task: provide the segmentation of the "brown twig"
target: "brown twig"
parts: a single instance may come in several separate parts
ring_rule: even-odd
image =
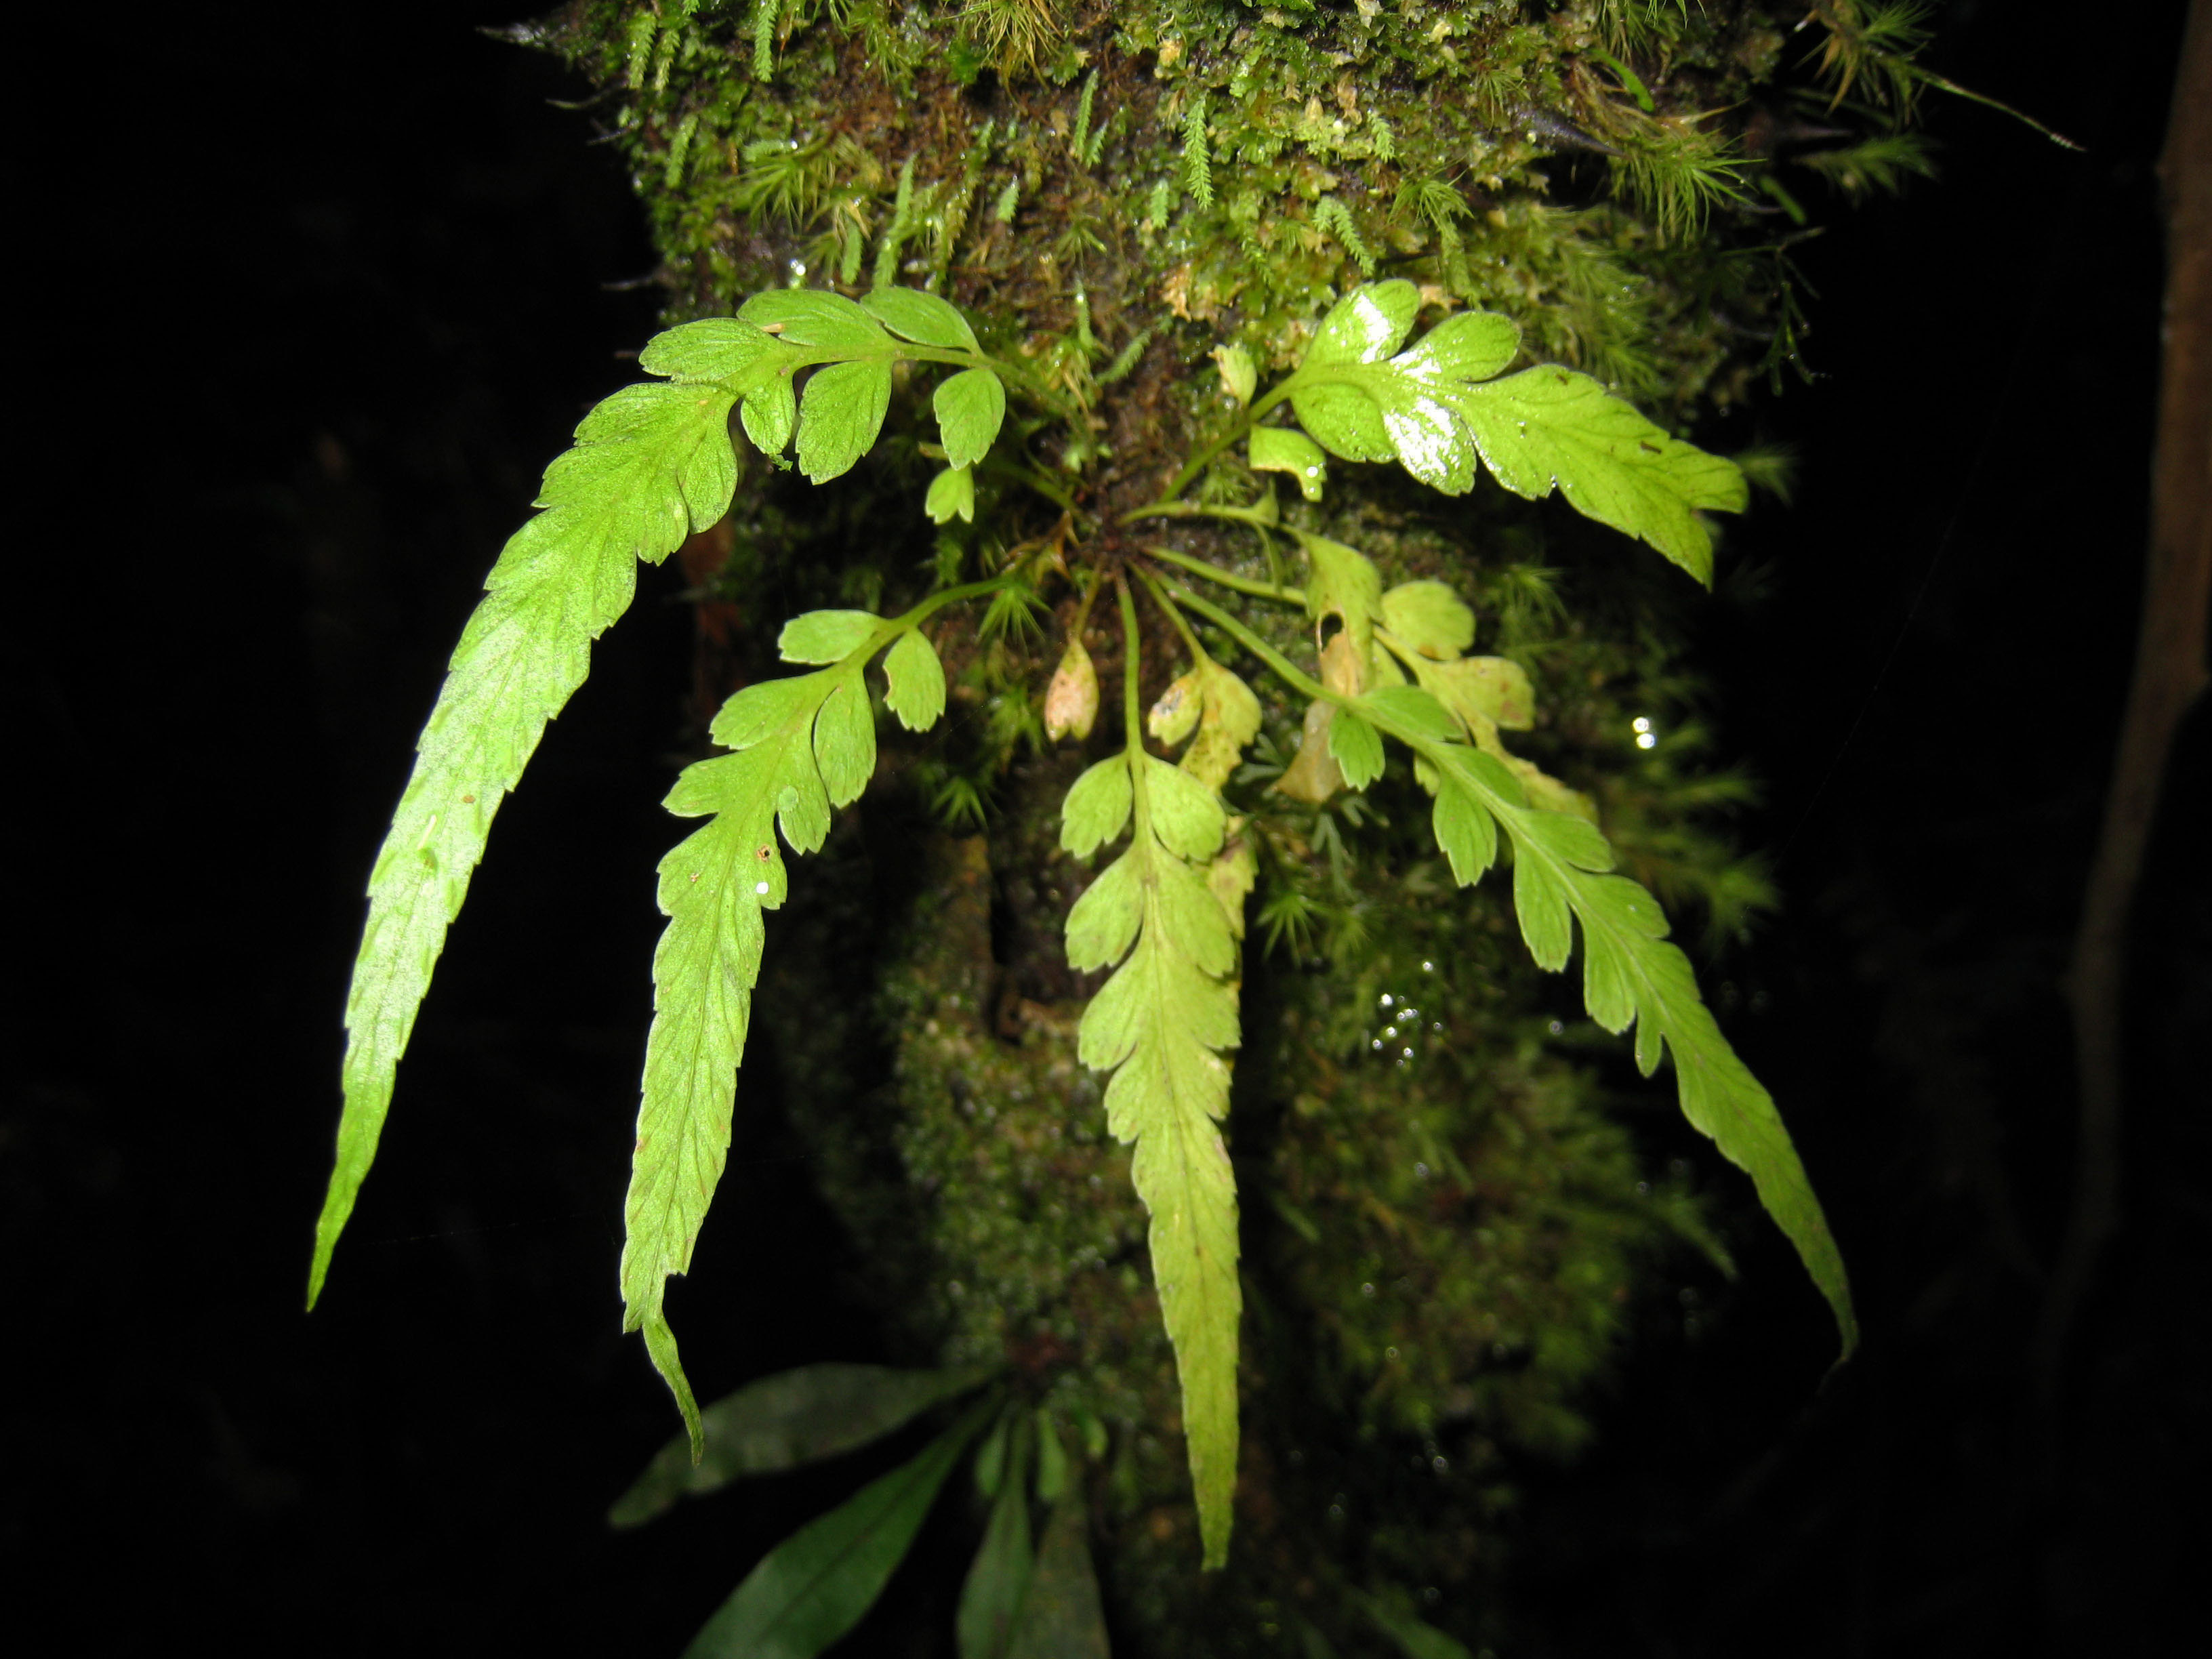
[[[2035,1333],[2033,1362],[2035,1412],[2046,1437],[2055,1425],[2069,1340],[2120,1214],[2126,932],[2175,731],[2207,684],[2208,608],[2212,608],[2212,3],[2193,0],[2187,15],[2166,146],[2159,167],[2167,225],[2167,271],[2160,404],[2153,469],[2151,526],[2138,647],[2100,833],[2065,988],[2075,1027],[2079,1111],[2077,1161],[2073,1205]]]

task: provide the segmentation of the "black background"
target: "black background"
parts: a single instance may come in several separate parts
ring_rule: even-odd
[[[0,1151],[8,1357],[0,1531],[13,1624],[49,1598],[72,1633],[56,1650],[117,1651],[191,1632],[250,1653],[674,1652],[762,1548],[853,1483],[850,1468],[792,1478],[625,1536],[605,1530],[603,1507],[672,1427],[665,1395],[619,1323],[613,1271],[656,918],[650,896],[690,629],[672,572],[652,573],[501,821],[409,1054],[400,1099],[321,1310],[298,1306],[335,1115],[342,1000],[365,873],[453,637],[545,461],[653,325],[653,256],[620,167],[557,63],[472,33],[527,9],[349,3],[180,8],[42,47],[65,94],[19,160],[38,229],[27,249],[7,682],[21,786],[8,818],[17,972]],[[2027,1346],[2069,1199],[2074,1136],[2069,1037],[2058,993],[2126,681],[2142,568],[2161,268],[2154,179],[2181,9],[1949,5],[1934,63],[2084,141],[2073,155],[1984,108],[1934,100],[1943,179],[1850,216],[1806,249],[1821,380],[1767,406],[1760,428],[1804,451],[1797,504],[1748,520],[1705,641],[1725,736],[1770,785],[1754,838],[1778,852],[1787,912],[1726,969],[1747,994],[1731,1030],[1786,1110],[1852,1264],[1869,1341],[1825,1387],[1826,1316],[1778,1240],[1747,1226],[1745,1280],[1644,1331],[1583,1465],[1528,1475],[1516,1589],[1540,1650],[1577,1655],[2139,1652],[2191,1563],[2207,1437],[2205,1034],[2212,1018],[2206,720],[2185,730],[2135,934],[2126,1222],[2070,1355],[2055,1435],[2028,1417]],[[840,1244],[767,1109],[749,1121],[677,1315],[703,1393],[805,1359],[878,1358],[865,1316],[837,1298]],[[911,1587],[848,1650],[923,1650]]]

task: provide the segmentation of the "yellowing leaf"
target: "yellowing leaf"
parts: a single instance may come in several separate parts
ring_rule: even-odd
[[[1234,1179],[1217,1125],[1227,1109],[1229,1070],[1221,1053],[1237,1046],[1236,942],[1226,910],[1202,866],[1221,849],[1226,819],[1212,788],[1134,747],[1109,763],[1121,769],[1136,821],[1130,848],[1079,902],[1067,928],[1071,963],[1103,966],[1119,948],[1127,954],[1086,1010],[1079,1029],[1079,1057],[1091,1069],[1114,1073],[1104,1097],[1110,1133],[1135,1146],[1132,1178],[1149,1212],[1153,1279],[1178,1367],[1187,1443],[1207,1567],[1225,1560],[1237,1448],[1236,1366],[1241,1304]],[[1070,794],[1062,840],[1095,842],[1090,830],[1118,815],[1095,767]],[[1085,830],[1070,836],[1079,816]]]
[[[1182,759],[1182,769],[1212,789],[1218,790],[1236,770],[1244,750],[1257,735],[1262,720],[1260,702],[1247,684],[1232,672],[1209,659],[1200,666],[1202,711],[1197,737]]]
[[[1433,659],[1443,659],[1459,656],[1471,646],[1476,629],[1474,613],[1445,583],[1431,580],[1419,580],[1395,586],[1382,595],[1379,608],[1382,622],[1407,648]]]
[[[1072,638],[1047,690],[1043,714],[1046,738],[1053,742],[1072,734],[1079,739],[1088,738],[1094,726],[1099,705],[1099,688],[1095,667],[1080,640]]]

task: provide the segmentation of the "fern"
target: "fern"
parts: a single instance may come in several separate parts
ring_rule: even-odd
[[[1324,494],[1330,461],[1396,464],[1439,491],[1463,494],[1482,469],[1524,497],[1552,492],[1709,581],[1711,540],[1698,513],[1744,505],[1740,470],[1670,436],[1589,378],[1550,364],[1505,374],[1522,349],[1514,323],[1484,311],[1449,315],[1408,346],[1420,296],[1409,282],[1357,286],[1323,316],[1294,373],[1262,394],[1250,353],[1225,344],[1214,357],[1236,416],[1157,501],[1117,520],[1202,517],[1251,528],[1268,551],[1285,535],[1306,556],[1304,587],[1234,574],[1176,549],[1126,545],[1087,577],[1044,708],[1006,666],[1009,636],[1037,630],[1046,571],[1061,570],[1080,510],[1065,489],[1018,461],[993,467],[1030,482],[1066,514],[1052,535],[1018,544],[989,580],[942,590],[896,618],[860,609],[810,611],[785,624],[780,654],[807,672],[751,685],[728,700],[710,730],[723,753],[687,767],[665,803],[676,816],[704,819],[659,865],[660,938],[620,1273],[625,1316],[676,1398],[696,1460],[704,1430],[663,1305],[667,1278],[687,1271],[724,1165],[768,912],[787,896],[787,853],[812,853],[875,771],[877,744],[867,672],[880,657],[888,711],[913,732],[932,729],[947,707],[945,671],[921,625],[947,605],[987,598],[969,683],[984,693],[980,774],[926,760],[921,775],[936,811],[979,823],[993,775],[1018,748],[1091,732],[1098,681],[1081,636],[1091,599],[1112,583],[1123,632],[1121,750],[1084,772],[1062,804],[1061,845],[1079,859],[1128,837],[1066,918],[1066,956],[1077,971],[1113,970],[1080,1018],[1078,1058],[1103,1074],[1108,1129],[1133,1149],[1132,1180],[1149,1213],[1152,1276],[1176,1362],[1206,1565],[1226,1560],[1237,1458],[1238,1204],[1221,1130],[1238,1032],[1239,947],[1263,837],[1239,831],[1222,791],[1255,779],[1313,812],[1310,844],[1335,883],[1278,881],[1259,913],[1271,941],[1346,946],[1370,927],[1350,897],[1351,843],[1393,741],[1411,751],[1442,856],[1461,885],[1474,884],[1510,845],[1522,936],[1540,967],[1564,969],[1581,927],[1585,1003],[1605,1030],[1629,1030],[1645,1073],[1672,1054],[1686,1116],[1747,1171],[1834,1309],[1846,1352],[1856,1338],[1841,1261],[1771,1100],[1726,1045],[1650,892],[1618,873],[1592,803],[1508,750],[1500,733],[1531,725],[1534,693],[1517,663],[1473,655],[1474,612],[1441,582],[1384,582],[1358,549],[1282,520],[1273,495],[1235,506],[1251,474],[1208,471],[1240,439],[1254,474],[1289,473],[1309,501]],[[842,477],[878,441],[903,362],[946,368],[928,393],[944,462],[921,505],[939,525],[975,515],[975,476],[1006,427],[1009,387],[1077,430],[1084,416],[1028,369],[986,356],[961,313],[927,293],[880,286],[858,302],[824,290],[780,289],[656,337],[640,361],[659,380],[620,392],[594,410],[547,475],[538,516],[507,544],[458,649],[377,869],[349,1004],[345,1112],[310,1276],[312,1303],[371,1161],[412,1021],[498,805],[586,667],[589,644],[628,605],[635,558],[655,561],[729,508],[736,473],[728,417],[759,451],[818,484]],[[1296,756],[1241,767],[1262,725],[1251,687],[1206,650],[1184,612],[1211,621],[1310,704]],[[945,1449],[791,1542],[794,1559],[886,1524],[902,1539],[956,1450]],[[1183,577],[1305,610],[1315,623],[1318,673],[1305,672]],[[995,1521],[963,1625],[1003,1631],[1013,1616],[989,1573],[1028,1571],[1027,1519]],[[1191,664],[1140,718],[1139,584],[1173,626]],[[1543,572],[1517,566],[1494,596],[1509,617],[1553,603]],[[1404,198],[1444,232],[1463,208],[1432,180]],[[725,1611],[744,1630],[783,1604],[754,1585]],[[1194,194],[1204,183],[1204,100],[1191,107]]]
[[[370,878],[370,911],[348,997],[344,1095],[335,1165],[318,1227],[307,1297],[313,1306],[374,1155],[414,1019],[501,801],[515,785],[544,728],[586,675],[589,643],[628,608],[638,557],[653,563],[727,511],[737,471],[726,433],[733,405],[750,439],[774,456],[796,436],[799,468],[817,483],[843,473],[874,441],[888,405],[893,363],[914,358],[954,366],[934,401],[945,452],[964,467],[988,449],[1005,416],[1004,375],[1036,387],[1026,374],[985,357],[958,311],[933,296],[894,289],[859,304],[834,295],[791,290],[760,295],[737,317],[687,324],[652,341],[640,362],[670,383],[638,385],[606,399],[578,428],[578,445],[548,468],[538,516],[510,541],[465,633],[418,748],[418,760]],[[748,892],[726,866],[700,890],[714,894],[716,925],[702,933],[687,869],[684,894],[663,893],[675,919],[661,950],[672,973],[714,962],[727,976],[663,1008],[677,1022],[648,1064],[645,1127],[661,1129],[672,1097],[686,1139],[634,1190],[623,1281],[630,1313],[690,1419],[695,1414],[659,1306],[659,1273],[682,1270],[719,1166],[712,1099],[684,1075],[668,1045],[687,1032],[699,1056],[735,1056],[756,957],[758,901],[781,896],[773,838],[754,837],[757,872]],[[849,799],[862,746],[857,634],[845,641],[837,667],[795,684],[820,686],[830,746],[812,752],[821,772],[811,786],[783,727],[754,729],[750,712],[730,713],[717,728],[765,751],[775,737],[772,803],[793,847],[817,846],[815,797]],[[732,825],[761,827],[743,802],[744,782],[770,760],[737,755],[734,767],[680,781],[675,799],[690,811],[736,811]],[[908,649],[894,653],[894,708],[917,717],[930,706],[930,671]],[[949,599],[995,590],[992,582],[939,597],[897,623],[867,623],[877,650]],[[817,649],[821,623],[793,623],[787,650]],[[793,392],[794,375],[811,368],[802,398]]]

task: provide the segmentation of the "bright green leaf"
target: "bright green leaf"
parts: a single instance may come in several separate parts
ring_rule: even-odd
[[[1198,735],[1181,761],[1182,769],[1210,787],[1218,791],[1236,769],[1245,747],[1259,734],[1262,714],[1256,696],[1239,676],[1208,659],[1197,666],[1201,710]]]
[[[981,351],[980,344],[969,322],[957,308],[937,295],[907,288],[879,288],[861,298],[859,304],[875,319],[902,337],[921,344],[957,350]]]
[[[746,396],[741,409],[741,422],[747,438],[765,455],[780,459],[796,426],[798,405],[791,374],[787,371],[773,374]]]
[[[1328,727],[1329,752],[1338,764],[1347,787],[1362,791],[1381,777],[1385,766],[1381,737],[1375,728],[1350,708],[1339,708]]]
[[[815,758],[831,806],[843,806],[858,799],[875,771],[876,744],[872,708],[860,673],[857,668],[842,675],[815,719],[813,735]]]
[[[640,367],[648,373],[684,381],[729,380],[746,373],[777,353],[777,341],[753,325],[734,318],[716,317],[684,324],[655,336],[639,355]]]
[[[945,525],[957,516],[964,522],[974,522],[975,494],[973,473],[967,467],[951,467],[934,475],[925,497],[925,513],[934,524]]]
[[[978,1387],[994,1374],[988,1365],[921,1371],[849,1364],[817,1364],[766,1376],[704,1408],[702,1416],[706,1455],[694,1465],[687,1437],[671,1439],[609,1511],[609,1524],[621,1529],[644,1524],[687,1497],[699,1497],[740,1479],[779,1472],[836,1456],[890,1434],[933,1407]]]
[[[886,706],[908,731],[919,732],[932,728],[945,712],[947,693],[945,672],[935,647],[918,627],[904,632],[885,656],[883,665],[887,683]]]
[[[1112,763],[1136,778],[1132,796],[1139,826],[1125,862],[1141,907],[1136,944],[1086,1009],[1078,1030],[1078,1057],[1092,1070],[1113,1072],[1105,1096],[1109,1132],[1134,1147],[1132,1179],[1149,1212],[1152,1273],[1181,1382],[1183,1423],[1207,1567],[1225,1561],[1237,1449],[1236,1363],[1241,1310],[1234,1177],[1217,1126],[1227,1109],[1229,1071],[1220,1054],[1238,1042],[1236,990],[1222,975],[1234,968],[1234,946],[1222,908],[1194,860],[1211,859],[1222,843],[1224,819],[1215,792],[1189,775],[1134,748]],[[1100,805],[1086,803],[1081,817],[1087,829],[1107,819]],[[1063,842],[1077,817],[1073,793],[1064,817]],[[1102,926],[1085,934],[1092,946],[1107,931]],[[1081,792],[1100,771],[1096,767],[1076,787]]]
[[[1533,499],[1557,487],[1577,511],[1632,536],[1641,538],[1704,583],[1711,580],[1711,538],[1692,509],[1743,510],[1747,495],[1741,474],[1733,463],[1672,438],[1591,378],[1548,365],[1464,391],[1455,403],[1491,470],[1507,488]]]
[[[996,373],[984,368],[958,372],[940,383],[933,396],[933,408],[939,423],[941,440],[949,464],[957,468],[970,467],[985,457],[999,433],[1006,410],[1006,394]]]
[[[852,1629],[870,1609],[904,1556],[960,1455],[988,1420],[988,1403],[968,1413],[909,1462],[871,1483],[843,1504],[808,1523],[758,1563],[685,1649],[684,1659],[813,1659]]]
[[[1431,659],[1445,659],[1460,656],[1472,646],[1476,627],[1474,614],[1445,583],[1431,580],[1417,580],[1394,586],[1382,595],[1380,605],[1381,620],[1406,647]]]
[[[1078,779],[1063,802],[1060,845],[1077,858],[1089,858],[1100,846],[1118,838],[1128,820],[1133,805],[1127,757],[1116,756],[1091,766]]]
[[[1398,724],[1436,742],[1452,741],[1459,736],[1459,728],[1447,710],[1425,689],[1403,684],[1380,689],[1367,695],[1360,705],[1395,720]]]
[[[1326,473],[1326,458],[1319,446],[1301,432],[1285,428],[1263,426],[1254,428],[1249,435],[1249,460],[1255,471],[1279,471],[1292,475],[1304,499],[1310,501],[1321,500]]]
[[[1510,363],[1519,349],[1519,329],[1510,319],[1494,313],[1463,312],[1448,317],[1429,331],[1413,347],[1393,359],[1393,366],[1412,379],[1430,382],[1482,381],[1498,374]]]
[[[1753,1180],[1763,1206],[1791,1241],[1834,1314],[1845,1356],[1856,1346],[1857,1329],[1846,1273],[1828,1224],[1771,1097],[1735,1054],[1698,994],[1688,959],[1666,937],[1664,915],[1645,889],[1624,877],[1602,872],[1601,836],[1575,819],[1532,808],[1502,761],[1458,744],[1438,744],[1395,724],[1392,732],[1412,744],[1431,769],[1437,790],[1435,823],[1438,840],[1461,882],[1471,880],[1488,865],[1480,818],[1493,817],[1504,825],[1515,843],[1515,902],[1531,952],[1547,968],[1563,968],[1572,945],[1570,912],[1582,923],[1586,952],[1585,988],[1593,1016],[1609,1030],[1626,1027],[1632,1003],[1637,1063],[1647,1075],[1672,1052],[1683,1115]]]
[[[1133,945],[1142,917],[1141,861],[1132,853],[1116,860],[1091,883],[1071,908],[1065,924],[1066,951],[1070,966],[1082,972],[1094,971],[1118,962]]]
[[[810,711],[818,702],[823,691],[813,676],[798,676],[759,682],[743,689],[726,701],[712,722],[709,733],[714,742],[732,750],[752,748],[775,730],[800,716],[802,707]]]
[[[1432,809],[1432,828],[1439,847],[1445,854],[1458,884],[1471,885],[1488,869],[1497,858],[1496,822],[1470,793],[1461,789],[1438,787]]]
[[[1250,353],[1244,346],[1231,343],[1217,347],[1212,352],[1223,391],[1240,405],[1249,404],[1256,389],[1258,368]]]
[[[1386,462],[1395,459],[1396,452],[1376,400],[1352,385],[1323,383],[1295,386],[1291,397],[1291,406],[1301,426],[1332,453],[1353,461]]]
[[[775,289],[753,295],[739,309],[738,317],[791,343],[862,356],[886,355],[893,349],[878,324],[860,305],[833,292],[817,289]]]
[[[778,653],[786,662],[823,665],[837,663],[870,642],[883,626],[881,619],[868,611],[842,610],[802,613],[786,623],[778,637]]]
[[[1149,755],[1141,757],[1152,806],[1152,830],[1176,857],[1194,861],[1210,859],[1218,851],[1224,836],[1225,814],[1215,790],[1168,763]]]
[[[1411,329],[1419,307],[1419,290],[1410,281],[1396,279],[1358,286],[1342,298],[1322,319],[1304,362],[1316,365],[1373,362],[1393,353]]]
[[[618,394],[583,424],[595,434],[549,469],[538,503],[545,509],[513,537],[486,581],[487,594],[468,623],[417,748],[417,760],[369,878],[369,910],[347,1001],[343,1109],[333,1171],[318,1224],[307,1300],[319,1297],[333,1251],[374,1158],[399,1062],[449,926],[458,915],[498,806],[516,783],[544,729],[587,674],[590,643],[629,605],[638,558],[654,562],[726,512],[737,473],[726,428],[731,396],[714,386],[651,386]]]
[[[891,377],[889,360],[836,363],[814,371],[801,397],[797,457],[800,471],[817,485],[844,474],[874,444],[889,407]]]

